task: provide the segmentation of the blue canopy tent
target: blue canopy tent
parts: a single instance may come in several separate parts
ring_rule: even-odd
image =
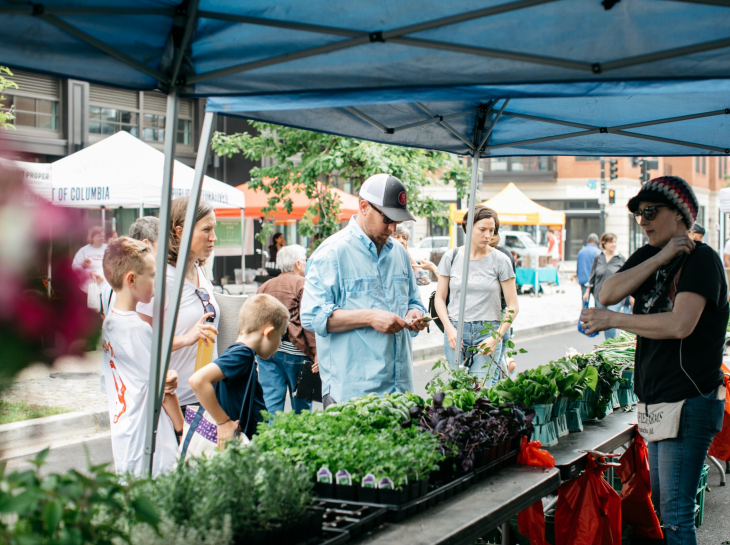
[[[729,0],[519,0],[449,1],[368,0],[344,5],[320,0],[300,1],[171,0],[53,0],[42,3],[0,0],[1,62],[12,67],[131,89],[160,89],[168,94],[165,147],[166,161],[159,219],[168,222],[178,96],[211,97],[204,123],[179,259],[186,262],[216,112],[395,144],[450,151],[474,157],[469,205],[473,212],[479,158],[488,155],[642,155],[727,154],[730,143],[727,121],[730,56]],[[146,462],[151,467],[155,431],[176,317],[163,324],[165,275],[157,275],[150,383],[159,385],[150,401]],[[178,271],[170,305],[178,306],[184,278],[182,266]],[[167,246],[168,230],[162,230],[160,246]],[[158,271],[165,268],[164,252],[159,253]],[[470,244],[472,213],[465,243]]]

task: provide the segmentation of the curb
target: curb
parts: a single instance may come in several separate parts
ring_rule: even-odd
[[[21,451],[25,452],[37,451],[47,447],[52,443],[91,436],[110,429],[108,411],[97,412],[74,412],[0,425],[0,460],[13,457],[15,452]],[[523,329],[515,329],[515,335],[526,338],[574,327],[576,322],[572,320]],[[413,362],[421,361],[443,356],[443,343],[437,345],[418,348],[413,351]]]
[[[515,329],[513,334],[515,338],[527,338],[574,327],[576,327],[576,320],[570,320],[522,329]],[[443,343],[436,345],[417,348],[413,350],[413,361],[426,360],[441,356],[442,358],[444,354]]]
[[[7,458],[12,457],[14,451],[39,450],[48,447],[51,443],[93,435],[110,429],[108,411],[100,411],[98,412],[74,412],[0,425],[0,458]]]

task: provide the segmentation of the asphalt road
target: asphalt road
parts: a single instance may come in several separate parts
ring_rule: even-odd
[[[569,348],[574,348],[580,352],[590,351],[596,342],[600,342],[603,338],[590,339],[573,330],[529,339],[514,338],[517,348],[525,348],[528,353],[517,355],[518,371],[538,366],[548,361],[562,357]],[[698,529],[698,542],[704,544],[718,544],[730,539],[730,486],[719,487],[719,476],[716,469],[711,468],[709,477],[710,491],[706,496],[704,524]],[[94,438],[85,442],[53,449],[49,454],[43,469],[43,473],[60,473],[73,469],[84,470],[87,466],[87,452],[92,465],[112,461],[111,446],[109,436]],[[425,394],[425,386],[433,374],[431,370],[434,360],[417,363],[414,369],[414,386],[419,395]],[[8,461],[8,470],[30,468],[28,461],[33,455],[14,459]]]

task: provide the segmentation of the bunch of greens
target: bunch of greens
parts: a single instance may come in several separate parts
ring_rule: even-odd
[[[463,411],[470,411],[472,408],[478,396],[481,386],[476,375],[470,374],[468,370],[462,368],[456,369],[450,366],[445,359],[440,359],[433,365],[432,370],[438,371],[426,385],[426,390],[429,395],[433,396],[440,392],[445,393],[445,398],[443,402],[444,406],[454,405]],[[431,399],[426,399],[426,404],[431,404]]]
[[[401,393],[387,394],[381,397],[376,393],[372,393],[367,396],[353,399],[346,403],[335,404],[328,407],[325,412],[330,415],[346,414],[351,416],[355,415],[368,425],[379,429],[394,426],[410,419],[409,414],[409,409],[418,404],[423,404],[423,400],[419,396],[409,393]]]
[[[598,354],[606,361],[625,368],[633,368],[635,360],[636,344],[636,336],[630,333],[623,332],[617,337],[612,339],[608,339],[601,344],[597,345],[593,353]]]
[[[599,354],[588,354],[584,355],[577,355],[565,360],[563,364],[572,366],[580,372],[593,366],[597,372],[597,379],[596,386],[594,389],[595,395],[588,396],[587,401],[587,406],[589,418],[603,418],[611,401],[611,398],[616,384],[623,382],[622,373],[624,366],[606,360]]]
[[[434,395],[432,404],[424,410],[419,410],[415,416],[419,417],[418,426],[438,436],[445,454],[450,449],[465,472],[473,469],[476,449],[499,444],[518,435],[524,431],[530,432],[535,411],[526,412],[523,405],[511,403],[496,407],[483,398],[476,400],[471,411],[465,412],[453,405],[444,406],[445,394],[441,392]]]
[[[230,525],[230,531],[237,540],[256,532],[264,532],[302,519],[313,500],[311,479],[307,473],[277,454],[265,452],[255,445],[241,447],[232,445],[212,458],[189,458],[176,471],[153,480],[145,479],[133,484],[133,501],[150,500],[166,518],[174,522],[180,535],[195,531],[203,535],[219,533]]]
[[[371,473],[377,477],[388,476],[399,489],[410,480],[419,479],[438,468],[437,464],[444,458],[437,438],[414,427],[409,413],[404,417],[401,410],[391,397],[378,400],[368,397],[371,401],[363,405],[358,405],[359,400],[329,408],[326,412],[277,414],[270,424],[260,423],[258,435],[254,439],[254,443],[263,450],[278,454],[294,465],[300,464],[305,467],[309,478],[313,479],[319,469],[326,466],[333,474],[341,470],[347,470],[351,475],[354,483],[359,483],[365,475]],[[409,410],[415,413],[418,409],[413,405]]]
[[[113,540],[129,541],[128,528],[140,522],[148,523],[155,530],[159,521],[159,516],[150,499],[136,493],[134,487],[121,485],[116,475],[106,470],[106,464],[88,467],[88,477],[73,469],[65,474],[52,474],[42,478],[39,471],[49,451],[45,449],[33,462],[35,469],[5,474],[5,465],[0,463],[0,543],[11,545],[33,544],[54,545],[110,544]]]

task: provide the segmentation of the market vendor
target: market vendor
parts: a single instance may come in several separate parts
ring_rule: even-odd
[[[635,392],[643,406],[639,404],[639,430],[648,441],[653,504],[663,523],[667,544],[696,544],[694,506],[697,486],[708,449],[716,433],[721,431],[725,401],[721,368],[726,328],[730,311],[727,299],[728,288],[723,266],[718,255],[711,247],[688,236],[700,207],[691,187],[680,177],[666,176],[650,180],[627,205],[648,238],[648,244],[638,249],[618,272],[605,281],[599,295],[601,303],[607,306],[618,303],[631,294],[635,299],[633,316],[604,309],[589,309],[582,312],[581,319],[588,333],[618,328],[637,334]]]
[[[407,195],[404,185],[399,179],[387,174],[378,174],[367,179],[360,189],[358,214],[352,217],[348,226],[324,241],[309,260],[301,311],[301,320],[303,328],[315,332],[324,406],[374,392],[381,394],[413,390],[411,333],[416,334],[427,326],[420,319],[425,313],[407,251],[391,237],[399,223],[416,220],[407,208]]]

